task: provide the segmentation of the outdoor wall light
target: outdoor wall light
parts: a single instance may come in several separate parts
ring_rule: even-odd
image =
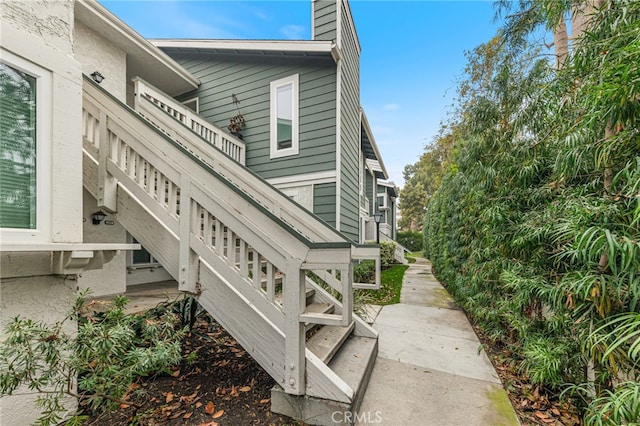
[[[106,214],[105,213],[101,211],[98,211],[94,213],[91,215],[93,225],[98,225],[106,218]]]
[[[379,212],[374,213],[373,215],[375,222],[379,224],[381,220],[382,216],[382,213],[378,211]]]
[[[95,82],[99,84],[106,78],[98,71],[94,71],[94,72],[90,74],[90,75]]]
[[[373,214],[373,215],[376,225],[376,243],[379,244],[380,240],[380,234],[379,227],[382,216],[382,212],[378,211]]]

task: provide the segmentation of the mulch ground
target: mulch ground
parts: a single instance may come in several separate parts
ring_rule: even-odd
[[[181,365],[169,373],[157,374],[140,380],[131,386],[125,398],[127,404],[121,404],[117,410],[99,415],[93,415],[84,425],[126,426],[130,425],[145,426],[218,426],[281,425],[301,426],[305,424],[270,412],[270,392],[275,382],[219,324],[206,314],[199,317],[193,331],[186,337],[183,347],[183,361]],[[522,425],[576,426],[582,423],[576,409],[569,402],[557,400],[548,390],[531,384],[526,376],[520,373],[512,360],[513,356],[507,348],[496,346],[476,328],[476,332],[503,383]]]
[[[121,404],[117,410],[90,418],[84,425],[123,426],[127,425],[154,426],[194,425],[199,426],[292,425],[299,426],[304,424],[270,412],[270,392],[275,382],[226,331],[207,315],[203,315],[198,320],[193,330],[184,341],[182,364],[169,374],[159,374],[142,379],[132,385],[124,398],[127,404]]]

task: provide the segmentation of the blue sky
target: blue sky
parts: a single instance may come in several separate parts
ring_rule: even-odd
[[[447,107],[453,102],[457,78],[461,77],[465,63],[464,52],[489,39],[495,34],[498,24],[493,21],[494,10],[492,1],[419,1],[351,0],[350,3],[362,49],[361,60],[361,100],[391,179],[399,186],[403,185],[402,172],[405,165],[415,163],[423,152],[423,148],[438,132],[439,124],[446,116]],[[311,39],[311,0],[265,1],[110,1],[100,0],[104,6],[139,33],[148,38],[286,39]]]

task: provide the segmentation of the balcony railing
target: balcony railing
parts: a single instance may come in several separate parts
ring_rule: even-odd
[[[210,123],[195,112],[140,78],[136,76],[134,80],[135,102],[135,109],[157,125],[162,127],[153,117],[161,118],[157,116],[159,108],[171,117],[185,126],[212,145],[216,147],[235,160],[244,165],[246,153],[244,142],[228,134]]]

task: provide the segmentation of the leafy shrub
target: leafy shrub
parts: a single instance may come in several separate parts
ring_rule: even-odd
[[[16,317],[9,324],[5,337],[0,345],[0,396],[11,395],[21,386],[39,394],[36,403],[43,411],[38,423],[44,426],[58,424],[66,410],[62,402],[65,397],[75,397],[93,410],[102,411],[120,402],[132,382],[138,377],[168,369],[181,361],[181,341],[185,331],[176,327],[178,317],[166,310],[146,315],[126,314],[124,309],[129,300],[122,296],[117,297],[106,312],[93,313],[84,299],[85,293],[80,293],[69,315],[65,320],[52,324]],[[78,331],[76,335],[65,332],[66,321],[78,321]],[[66,424],[77,424],[83,416],[76,415]],[[78,394],[73,390],[77,379]]]
[[[411,252],[423,251],[424,241],[424,237],[422,233],[418,231],[410,231],[398,231],[396,240],[399,244],[403,246]]]
[[[381,264],[382,268],[386,268],[395,263],[396,263],[394,254],[395,256],[396,243],[393,241],[380,241],[380,248]]]
[[[354,267],[354,282],[363,283],[372,283],[375,279],[375,262],[369,260],[363,261]]]

